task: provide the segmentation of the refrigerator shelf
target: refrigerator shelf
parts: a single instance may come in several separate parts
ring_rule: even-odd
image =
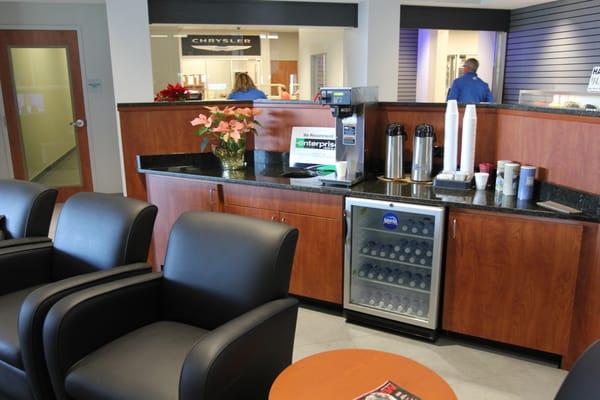
[[[416,235],[411,233],[399,232],[395,232],[393,231],[374,228],[364,227],[360,227],[361,230],[364,230],[393,235],[406,237],[419,239],[426,240],[433,240],[434,238],[430,236]]]
[[[417,267],[419,268],[431,270],[433,268],[430,266],[410,263],[381,257],[368,255],[366,254],[359,254],[360,257],[370,258],[375,260],[384,261],[397,264],[413,267]]]
[[[429,295],[431,290],[422,289],[394,283],[372,279],[361,277],[354,275],[353,278],[357,280],[375,284],[382,285],[395,288],[411,291],[422,293]]]
[[[384,306],[382,307],[377,305],[373,305],[362,303],[357,301],[353,301],[353,305],[361,307],[365,307],[382,311],[389,314],[393,314],[418,320],[427,323],[429,319],[428,315],[424,315],[420,316],[414,313],[402,311],[398,311]]]

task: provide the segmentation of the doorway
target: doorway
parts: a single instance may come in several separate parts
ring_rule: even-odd
[[[17,30],[0,30],[0,82],[5,110],[12,165],[15,178],[41,183],[59,189],[59,201],[63,201],[78,191],[93,191],[88,143],[77,31]]]

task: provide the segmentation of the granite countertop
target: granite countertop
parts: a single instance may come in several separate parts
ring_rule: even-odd
[[[281,176],[285,173],[298,170],[287,168],[287,155],[283,153],[257,152],[248,152],[247,160],[249,165],[242,171],[224,171],[219,167],[218,160],[210,153],[200,154],[196,153],[182,154],[138,156],[138,173],[155,174],[240,184],[349,196],[379,200],[428,205],[478,209],[488,211],[593,222],[600,222],[600,196],[579,193],[559,186],[547,184],[538,184],[534,199],[530,201],[517,200],[515,196],[504,196],[491,190],[481,191],[470,190],[466,191],[433,188],[430,184],[386,182],[373,177],[367,179],[350,188],[322,185],[318,176],[307,178],[293,178]],[[564,214],[538,207],[536,201],[554,200],[584,210],[582,214]]]
[[[267,100],[241,101],[222,99],[217,100],[196,100],[165,102],[118,103],[118,107],[123,108],[154,106],[154,107],[180,105],[205,105],[229,103],[236,104],[248,104],[252,103],[256,106],[266,105],[289,104],[302,105],[313,104],[317,105],[319,103],[305,100]],[[478,108],[507,109],[521,111],[540,112],[545,113],[584,116],[600,117],[600,110],[595,110],[568,108],[559,108],[535,106],[531,106],[515,104],[481,103],[477,105]],[[379,102],[378,104],[382,106],[424,107],[435,107],[446,108],[446,103],[424,103],[410,102]]]

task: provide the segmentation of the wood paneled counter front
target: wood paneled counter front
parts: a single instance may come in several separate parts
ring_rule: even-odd
[[[120,108],[128,195],[150,200],[159,207],[154,237],[154,257],[158,264],[162,264],[169,230],[177,216],[188,210],[210,210],[251,216],[288,223],[299,228],[300,236],[290,290],[294,294],[335,304],[342,304],[342,284],[344,231],[343,198],[349,196],[444,206],[449,208],[443,317],[442,329],[560,355],[563,367],[568,368],[589,344],[600,337],[600,231],[594,201],[581,200],[581,206],[590,208],[592,215],[567,217],[540,209],[533,204],[525,207],[496,205],[493,193],[487,193],[484,206],[475,202],[473,195],[445,196],[429,188],[412,198],[410,185],[392,188],[382,182],[366,181],[348,191],[283,185],[270,178],[248,184],[243,180],[218,178],[164,168],[138,173],[134,159],[136,155],[196,151],[198,141],[189,125],[189,114],[197,113],[200,106],[172,106],[181,121],[177,123],[157,120],[172,118],[170,111],[154,115],[163,105],[146,110],[128,106],[126,111]],[[600,191],[600,117],[593,115],[575,115],[489,106],[479,107],[476,162],[494,162],[500,158],[538,166],[538,179],[598,196]],[[253,144],[254,150],[288,151],[292,126],[332,126],[334,121],[327,109],[315,104],[254,103],[264,111],[259,117],[265,129]],[[439,143],[443,142],[443,105],[382,103],[368,119],[367,151],[370,158],[381,160],[385,151],[384,138],[385,124],[392,122],[403,122],[411,135],[417,123],[433,123]],[[165,135],[175,138],[183,144],[172,147]],[[407,141],[409,153],[412,135]]]

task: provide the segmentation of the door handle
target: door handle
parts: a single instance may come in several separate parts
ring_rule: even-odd
[[[286,223],[286,218],[284,217],[283,216],[280,220],[281,223]]]
[[[276,221],[277,217],[274,215],[272,215],[270,219],[272,220],[270,221]]]
[[[456,218],[453,218],[453,224],[452,231],[453,229],[452,238],[455,239],[456,237],[456,228],[457,222]]]
[[[77,120],[70,122],[69,125],[74,127],[81,128],[85,126],[86,125],[85,121],[81,119],[77,119]]]

